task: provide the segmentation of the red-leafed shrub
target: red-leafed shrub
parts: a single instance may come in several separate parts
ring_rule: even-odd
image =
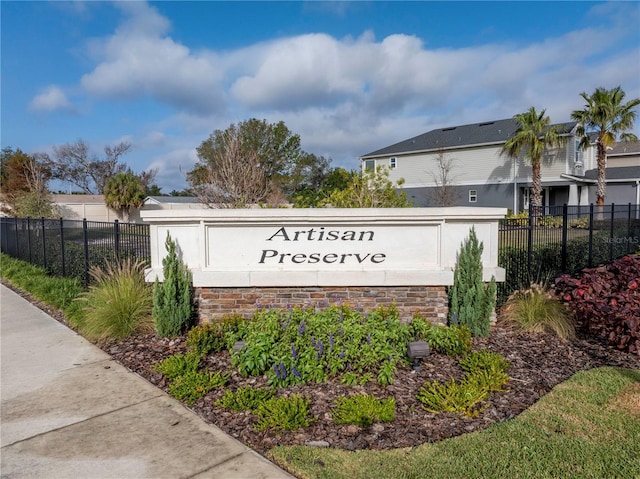
[[[640,256],[626,256],[601,267],[584,269],[575,276],[563,275],[557,278],[555,282],[557,292],[563,300],[567,302],[576,319],[578,326],[589,334],[605,338],[609,344],[628,352],[640,355]]]

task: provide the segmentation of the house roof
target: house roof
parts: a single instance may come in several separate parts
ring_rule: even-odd
[[[629,142],[620,142],[616,143],[612,150],[606,153],[608,157],[615,156],[640,155],[640,141]]]
[[[79,194],[53,194],[52,197],[54,202],[60,204],[105,204],[105,200],[103,195]]]
[[[606,167],[606,180],[627,180],[630,182],[640,180],[640,164],[639,166],[617,167]],[[597,169],[586,170],[583,177],[590,180],[597,180]]]
[[[363,155],[361,159],[373,157],[406,153],[485,144],[492,144],[505,142],[517,129],[517,123],[514,118],[497,120],[432,130],[428,132],[367,154]],[[576,122],[568,122],[556,125],[561,133],[569,133],[575,126]]]
[[[170,196],[149,196],[145,198],[145,204],[189,204],[198,203],[198,197]]]

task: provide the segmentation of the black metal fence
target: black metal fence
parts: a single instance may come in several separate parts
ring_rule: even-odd
[[[114,222],[98,222],[82,220],[14,218],[2,217],[0,221],[0,250],[10,256],[44,267],[51,275],[80,278],[86,286],[89,282],[89,269],[94,266],[103,266],[108,262],[129,258],[134,258],[150,265],[150,240],[149,225]]]
[[[499,222],[499,265],[506,269],[506,281],[498,285],[498,302],[502,304],[512,292],[534,282],[541,283],[550,282],[561,273],[570,272],[608,262],[615,258],[639,251],[640,245],[640,209],[638,205],[610,205],[603,206],[575,206],[545,207],[535,216],[532,210],[527,218],[506,218]],[[0,250],[9,255],[42,266],[54,275],[79,278],[87,285],[89,280],[89,269],[119,259],[134,258],[150,265],[150,239],[149,226],[144,224],[97,222],[70,220],[0,218]]]
[[[608,262],[618,257],[637,252],[640,247],[640,209],[638,205],[617,205],[613,204],[600,207],[593,205],[575,206],[543,207],[536,216],[531,209],[527,218],[508,218],[501,221],[499,227],[499,263],[506,271],[506,281],[498,286],[499,303],[503,303],[511,293],[520,288],[527,287],[532,283],[548,283],[562,273],[572,273],[586,267],[591,267]]]

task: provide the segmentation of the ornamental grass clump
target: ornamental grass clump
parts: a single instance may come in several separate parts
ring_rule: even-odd
[[[90,273],[93,280],[88,291],[81,294],[78,299],[83,305],[83,316],[78,322],[78,327],[81,333],[90,340],[102,342],[114,339],[121,339],[139,332],[149,332],[153,330],[151,315],[153,302],[151,289],[144,279],[144,266],[141,262],[127,259],[117,263],[107,263],[104,269],[97,267],[91,268]]]
[[[192,314],[191,293],[191,276],[189,270],[178,256],[176,244],[167,232],[165,244],[168,254],[162,261],[164,278],[162,284],[156,279],[153,290],[153,317],[158,335],[162,337],[173,337],[182,334],[188,327],[191,321]]]
[[[539,333],[544,332],[552,333],[565,340],[575,338],[575,326],[565,305],[558,300],[550,291],[538,284],[532,284],[530,288],[514,292],[509,298],[501,311],[501,320],[522,330]]]
[[[483,281],[483,267],[481,257],[484,245],[477,239],[475,228],[471,228],[469,237],[465,239],[457,256],[454,272],[454,282],[449,291],[450,309],[450,323],[464,325],[468,327],[474,337],[485,337],[489,335],[491,318],[496,302],[496,283],[494,277],[487,286]]]

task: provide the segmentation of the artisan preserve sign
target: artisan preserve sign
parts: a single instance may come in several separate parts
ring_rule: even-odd
[[[406,269],[420,263],[424,268],[437,266],[438,238],[437,234],[438,225],[434,225],[429,229],[413,227],[388,228],[382,227],[361,227],[353,225],[276,225],[269,227],[245,227],[207,228],[210,255],[207,268],[236,270],[240,265],[261,271],[303,271],[307,270],[346,271],[381,270],[392,264],[394,268]]]
[[[300,209],[142,210],[141,217],[151,225],[151,267],[147,272],[147,280],[162,279],[162,260],[166,253],[164,245],[168,233],[175,240],[192,274],[194,287],[347,286],[423,286],[452,284],[456,254],[462,242],[473,226],[484,247],[483,256],[484,274],[487,281],[494,275],[499,280],[505,273],[497,264],[498,221],[507,210],[494,208],[392,208],[387,209]]]
[[[281,252],[276,249],[262,249],[259,264],[283,264],[287,262],[294,264],[317,264],[321,263],[332,264],[361,264],[368,262],[375,264],[384,263],[387,254],[380,252],[375,253],[365,252],[366,246],[362,248],[361,242],[374,242],[375,232],[371,230],[358,231],[352,230],[340,230],[326,229],[325,227],[290,230],[283,226],[267,239],[267,241],[281,243],[296,242],[316,244],[323,242],[336,242],[335,245],[340,245],[347,241],[349,246],[355,246],[352,253],[319,251],[308,253],[293,253]],[[321,245],[317,249],[324,249]]]

